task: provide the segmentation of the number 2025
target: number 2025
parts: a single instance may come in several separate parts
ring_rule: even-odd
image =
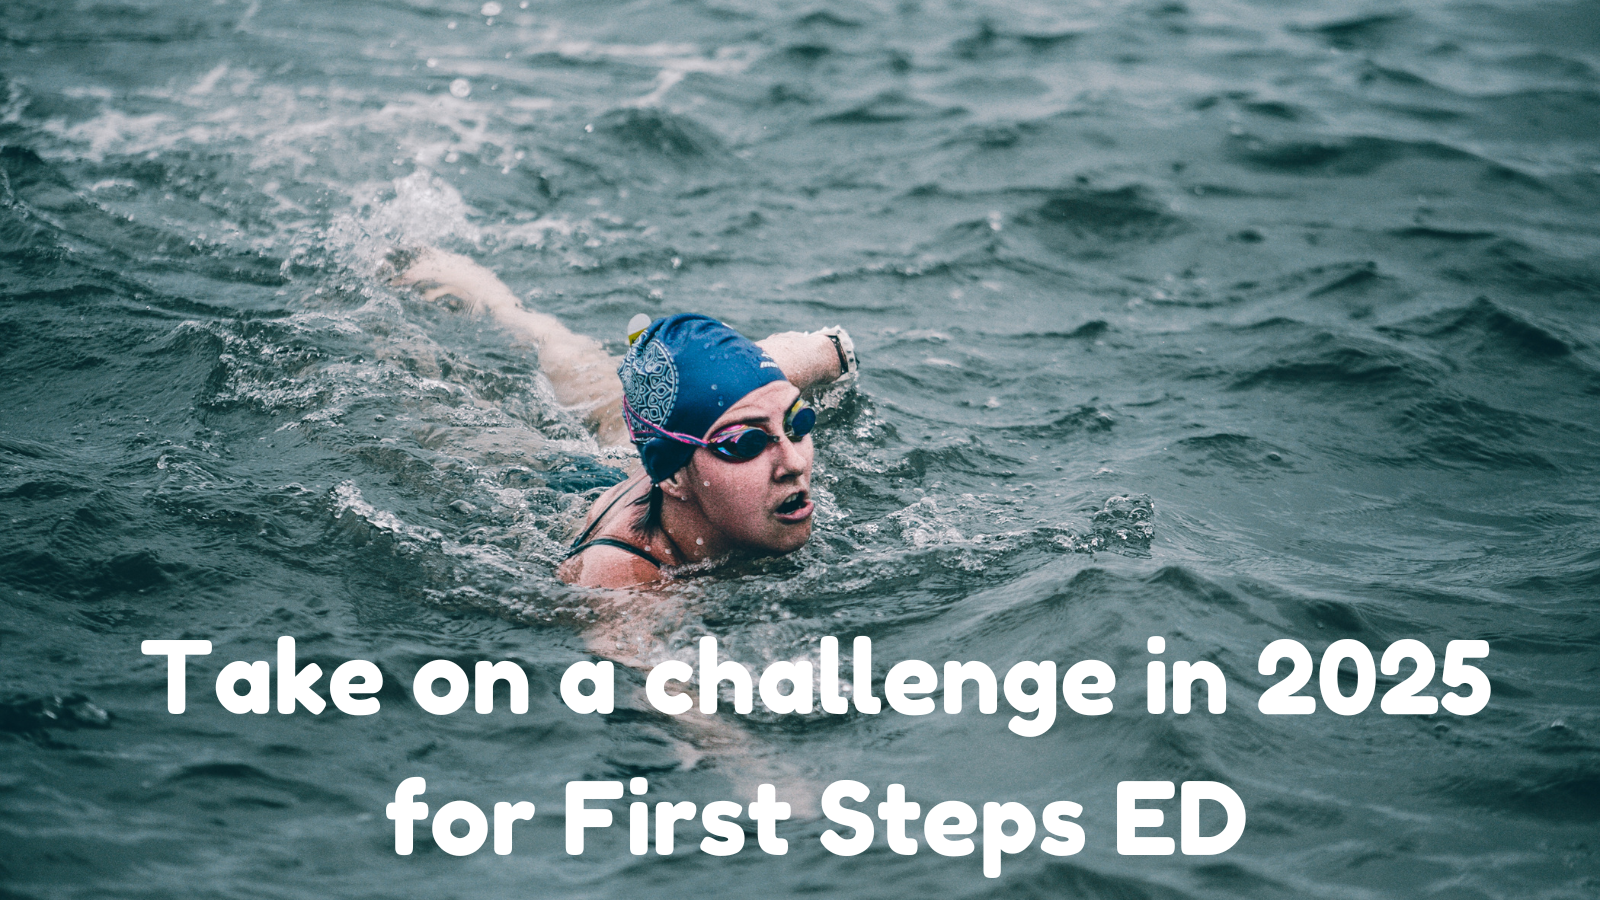
[[[1318,673],[1323,703],[1335,714],[1351,716],[1361,713],[1369,706],[1377,687],[1373,656],[1365,645],[1354,639],[1342,639],[1331,643],[1323,653]],[[1380,707],[1384,713],[1394,715],[1428,715],[1437,713],[1441,700],[1417,694],[1431,683],[1436,669],[1433,652],[1419,640],[1405,639],[1392,643],[1384,653],[1378,666],[1385,676],[1398,675],[1402,661],[1410,658],[1414,663],[1412,674],[1385,692]],[[1310,651],[1293,639],[1278,639],[1269,644],[1260,655],[1258,670],[1261,675],[1275,675],[1281,661],[1288,658],[1293,666],[1286,677],[1263,693],[1258,704],[1261,713],[1276,715],[1303,715],[1315,712],[1316,700],[1296,693],[1309,682],[1314,667]],[[1487,657],[1490,648],[1485,640],[1453,640],[1447,644],[1442,679],[1447,687],[1471,687],[1465,697],[1453,691],[1445,694],[1441,702],[1448,712],[1467,717],[1485,709],[1492,687],[1483,672],[1465,660]],[[1340,692],[1339,668],[1346,659],[1353,661],[1356,673],[1355,691],[1349,696]]]

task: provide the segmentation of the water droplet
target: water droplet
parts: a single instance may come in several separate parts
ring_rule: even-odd
[[[697,538],[696,540],[696,544],[699,545],[703,545],[703,539],[701,538]]]
[[[465,98],[469,96],[471,92],[471,87],[470,83],[467,79],[461,78],[452,81],[449,88],[451,94],[458,98]]]
[[[486,17],[497,16],[502,12],[503,8],[500,3],[491,1],[485,2],[480,9],[480,14]]]

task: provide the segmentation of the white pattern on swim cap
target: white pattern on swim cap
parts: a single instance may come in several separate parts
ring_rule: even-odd
[[[657,340],[649,339],[630,348],[619,369],[625,397],[635,413],[657,427],[664,427],[670,416],[676,402],[678,389],[678,375],[676,365],[664,347]]]

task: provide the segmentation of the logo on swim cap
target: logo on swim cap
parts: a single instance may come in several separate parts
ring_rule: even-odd
[[[658,341],[650,340],[641,345],[635,344],[625,356],[619,372],[625,396],[633,412],[657,427],[665,426],[673,410],[678,394],[678,375],[677,368],[670,355]]]

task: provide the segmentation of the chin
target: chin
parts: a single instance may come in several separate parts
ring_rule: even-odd
[[[803,527],[786,528],[764,540],[755,543],[754,548],[763,555],[778,556],[790,554],[802,548],[808,542],[812,532],[811,522],[807,521]]]
[[[797,533],[783,535],[775,552],[779,555],[785,555],[799,550],[807,544],[812,532],[812,523],[808,520],[802,529],[796,529]]]

